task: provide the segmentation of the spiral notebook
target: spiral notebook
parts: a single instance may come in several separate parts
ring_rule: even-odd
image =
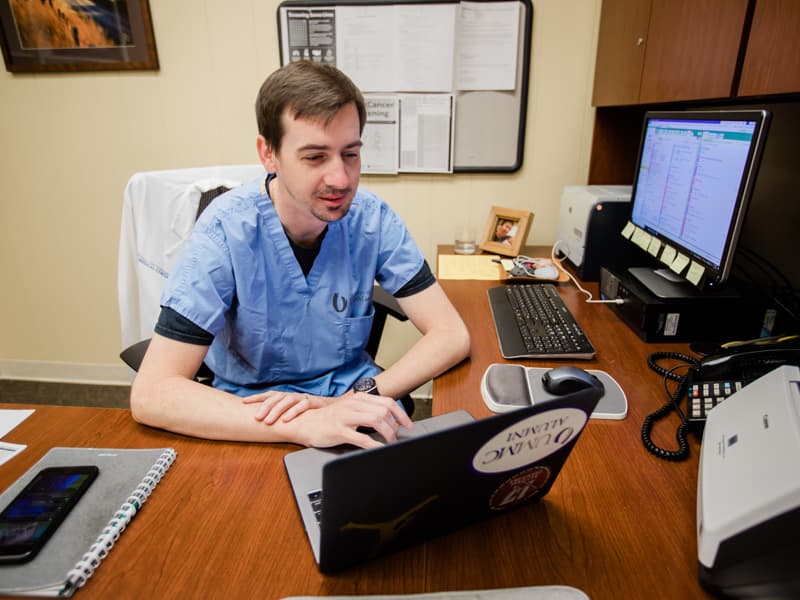
[[[0,496],[0,510],[10,503],[15,496],[42,468],[56,466],[96,465],[100,474],[59,528],[34,559],[25,564],[0,566],[0,595],[69,597],[90,578],[126,527],[141,508],[177,456],[173,448],[142,449],[75,448],[55,447],[46,454]]]

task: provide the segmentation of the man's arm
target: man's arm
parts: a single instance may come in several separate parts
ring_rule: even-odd
[[[362,394],[353,396],[343,403],[339,402],[306,411],[288,422],[279,419],[269,426],[254,418],[260,405],[245,403],[237,396],[197,382],[193,378],[206,355],[208,347],[181,342],[155,334],[152,339],[132,386],[131,395],[131,409],[134,419],[140,423],[187,435],[209,439],[260,442],[289,442],[322,447],[345,443],[366,447],[378,445],[372,438],[356,431],[358,427],[372,427],[388,440],[395,440],[398,426],[411,427],[411,423],[404,411],[391,400],[376,401],[375,397]]]
[[[417,293],[397,299],[399,304],[410,320],[423,335],[397,362],[375,377],[381,395],[397,398],[402,397],[453,366],[469,355],[470,349],[470,337],[466,326],[446,295],[438,282]]]

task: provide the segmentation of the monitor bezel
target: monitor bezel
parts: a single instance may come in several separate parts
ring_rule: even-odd
[[[770,113],[763,109],[719,109],[715,110],[668,110],[648,111],[644,114],[631,193],[631,223],[661,242],[661,252],[666,244],[671,246],[678,252],[704,267],[704,274],[694,285],[700,290],[717,288],[726,282],[730,274],[737,243],[741,232],[759,169],[769,123]],[[665,235],[647,228],[634,219],[642,158],[648,125],[651,120],[726,121],[750,120],[755,122],[753,133],[754,140],[750,148],[732,213],[719,266],[715,265],[707,259]],[[686,277],[689,268],[685,268],[678,276],[689,285],[693,285]]]

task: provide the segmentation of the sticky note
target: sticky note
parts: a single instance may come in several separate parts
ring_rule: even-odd
[[[624,238],[629,239],[630,239],[636,228],[629,220],[621,232],[621,233]]]
[[[636,227],[631,239],[634,243],[647,252],[652,236],[643,230]]]
[[[687,280],[693,284],[697,286],[699,283],[705,271],[704,267],[695,261],[691,261],[691,263],[686,275]]]
[[[653,256],[657,258],[663,244],[655,237],[651,237],[651,239],[647,251]]]
[[[660,259],[665,265],[671,266],[675,259],[676,255],[676,250],[672,247],[668,245],[664,245],[664,248]]]
[[[670,266],[671,270],[678,274],[682,273],[691,260],[688,257],[682,254],[678,253],[675,259]]]

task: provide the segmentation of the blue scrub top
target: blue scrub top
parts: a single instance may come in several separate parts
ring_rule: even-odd
[[[372,291],[374,280],[393,295],[418,273],[425,259],[399,216],[379,197],[359,188],[346,217],[330,224],[310,273],[304,276],[261,178],[217,197],[201,215],[182,253],[171,272],[160,302],[215,336],[205,361],[215,374],[215,386],[243,397],[267,389],[298,391],[326,397],[344,394],[358,378],[381,371],[365,351],[373,318]]]

